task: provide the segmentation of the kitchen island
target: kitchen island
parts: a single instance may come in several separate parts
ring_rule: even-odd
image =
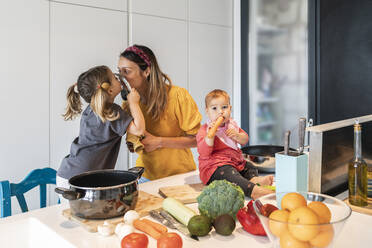
[[[65,204],[60,204],[41,209],[35,210],[25,213],[16,215],[6,218],[0,220],[0,237],[1,247],[59,247],[68,248],[72,247],[83,248],[111,248],[120,247],[120,240],[114,235],[105,238],[97,233],[91,233],[87,231],[77,223],[67,220],[62,214],[63,210],[68,208],[69,206]],[[207,236],[199,238],[200,241],[196,241],[190,238],[184,236],[178,232],[183,238],[184,247],[197,248],[209,248],[250,247],[254,248],[269,247],[269,238],[252,235],[244,231],[238,221],[236,227],[232,235],[227,237],[216,234],[214,230]],[[372,216],[365,215],[353,212],[336,241],[334,247],[340,248],[353,247],[364,248],[371,247],[372,241]],[[187,184],[199,183],[200,181],[197,171],[187,173],[144,183],[139,185],[140,190],[157,195],[159,187]],[[156,241],[149,237],[149,248],[156,248]],[[189,204],[190,208],[197,209],[197,204]]]

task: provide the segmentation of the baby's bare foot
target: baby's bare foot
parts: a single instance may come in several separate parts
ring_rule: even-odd
[[[253,189],[251,194],[251,198],[254,200],[255,200],[260,197],[268,194],[274,193],[275,192],[271,190],[266,188],[261,187],[256,185]]]
[[[266,176],[254,177],[250,179],[251,182],[256,184],[265,185],[272,185],[274,180],[274,176],[272,175],[268,175]]]

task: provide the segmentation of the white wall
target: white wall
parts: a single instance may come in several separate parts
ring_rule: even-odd
[[[153,49],[158,58],[162,70],[170,76],[175,84],[188,89],[204,115],[204,95],[214,88],[222,88],[233,95],[233,4],[234,0],[63,0],[56,1],[38,0],[7,0],[2,2],[0,10],[0,67],[1,73],[0,110],[2,114],[0,128],[0,180],[20,181],[33,169],[48,166],[58,170],[61,159],[68,154],[71,142],[78,133],[79,127],[79,119],[65,123],[61,116],[66,104],[65,95],[68,87],[75,82],[79,74],[92,66],[104,64],[115,70],[119,54],[129,45],[137,43],[146,45]],[[123,143],[116,168],[126,169],[129,163],[134,164],[135,156],[129,156]],[[28,205],[30,209],[38,208],[39,201],[37,189],[29,193]],[[13,201],[13,213],[20,212],[17,202]],[[51,189],[51,205],[57,201],[55,195]]]

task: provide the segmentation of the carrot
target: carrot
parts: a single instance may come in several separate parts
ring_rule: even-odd
[[[207,136],[209,138],[213,138],[215,136],[215,132],[216,133],[218,128],[222,123],[224,119],[224,118],[225,117],[222,116],[218,117],[216,121],[214,126],[208,131]]]
[[[167,227],[166,227],[163,225],[152,221],[148,219],[142,219],[142,221],[153,227],[155,229],[162,234],[166,233],[168,232]]]
[[[148,224],[144,221],[139,219],[137,219],[133,221],[133,226],[137,229],[149,235],[155,239],[157,240],[158,239],[162,236],[162,235],[163,234],[158,231],[152,226]]]

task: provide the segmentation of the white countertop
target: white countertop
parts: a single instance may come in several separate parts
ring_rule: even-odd
[[[0,241],[1,247],[10,247],[7,243],[13,238],[26,238],[19,233],[17,235],[17,229],[22,230],[21,225],[29,218],[36,218],[48,228],[35,230],[41,232],[46,232],[42,241],[35,241],[41,244],[28,247],[61,247],[66,248],[70,247],[87,248],[103,248],[108,247],[113,248],[117,247],[120,248],[120,241],[115,235],[108,237],[104,237],[96,233],[90,233],[74,222],[68,220],[62,215],[62,211],[70,206],[63,204],[59,204],[42,209],[34,210],[29,212],[8,217],[0,220]],[[184,247],[201,248],[215,248],[242,247],[252,247],[256,248],[265,247],[269,247],[269,238],[252,235],[244,231],[237,220],[237,225],[235,230],[231,236],[226,237],[216,234],[214,230],[207,237],[201,237],[199,242],[181,235],[183,237]],[[346,223],[337,240],[334,247],[340,248],[345,247],[354,247],[363,248],[371,247],[372,241],[372,216],[365,215],[354,212]],[[159,187],[185,184],[200,183],[197,171],[192,172],[166,178],[145,183],[139,185],[140,189],[151,194],[158,195],[158,191]],[[9,232],[4,232],[5,228],[10,227],[12,223],[19,223],[19,229],[16,227],[13,237],[9,237]],[[156,248],[156,241],[149,237],[150,244],[150,248]],[[60,236],[61,239],[54,242],[53,235]],[[191,208],[197,209],[197,204],[189,204]]]

